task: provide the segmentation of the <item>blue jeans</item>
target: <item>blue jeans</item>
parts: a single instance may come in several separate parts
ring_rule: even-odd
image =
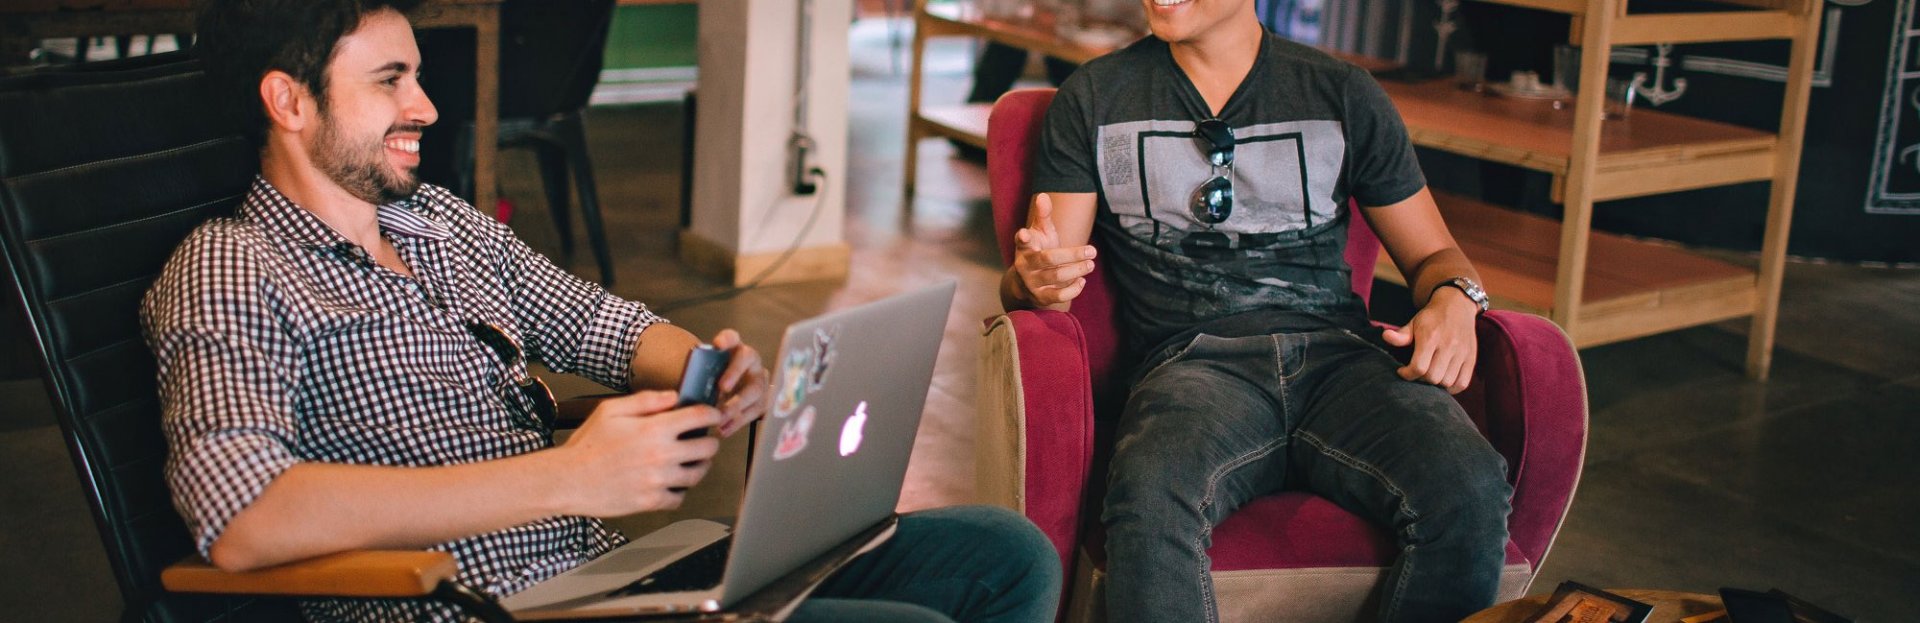
[[[1061,591],[1061,566],[1050,541],[1022,515],[993,506],[948,507],[903,515],[894,536],[887,543],[853,561],[825,581],[815,593],[797,609],[789,621],[804,623],[884,621],[918,622],[1041,623],[1054,620]]]
[[[1340,328],[1312,332],[1229,338],[1199,335],[1184,349],[1151,366],[1134,386],[1118,425],[1103,518],[1107,532],[1108,610],[1116,621],[1217,621],[1208,554],[1212,528],[1249,500],[1283,489],[1305,489],[1392,531],[1400,553],[1386,577],[1377,618],[1382,621],[1456,621],[1493,603],[1503,562],[1511,489],[1505,478],[1505,462],[1444,389],[1398,378],[1398,363],[1373,342]]]

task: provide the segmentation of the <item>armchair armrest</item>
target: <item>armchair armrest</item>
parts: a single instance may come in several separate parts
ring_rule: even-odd
[[[1567,512],[1583,465],[1588,421],[1586,388],[1579,358],[1570,340],[1555,324],[1538,316],[1508,311],[1490,311],[1478,320],[1479,359],[1470,389],[1458,397],[1469,412],[1480,418],[1493,445],[1507,458],[1514,490],[1509,526],[1511,538],[1537,570],[1542,563]]]
[[[1079,512],[1087,484],[1093,451],[1094,409],[1086,339],[1076,318],[1064,312],[1040,310],[1014,312],[989,320],[980,368],[979,429],[976,437],[977,485],[983,502],[1001,505],[1022,512],[1049,536],[1065,568],[1072,568],[1074,547],[1079,537]]]
[[[557,401],[554,428],[558,430],[578,429],[601,401],[625,395],[617,393],[585,395]]]
[[[419,597],[433,594],[442,582],[451,582],[458,570],[452,554],[435,551],[388,551],[376,550],[338,553],[253,571],[231,572],[221,570],[194,554],[166,568],[161,575],[162,584],[169,592],[393,598]]]

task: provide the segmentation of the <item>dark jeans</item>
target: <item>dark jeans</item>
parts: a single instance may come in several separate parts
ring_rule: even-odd
[[[1212,528],[1250,499],[1285,488],[1308,490],[1391,530],[1401,553],[1385,578],[1379,621],[1456,621],[1493,603],[1503,561],[1510,493],[1504,461],[1445,390],[1400,379],[1394,372],[1400,364],[1370,341],[1343,329],[1229,339],[1203,335],[1143,375],[1132,391],[1118,426],[1104,514],[1109,562],[1108,608],[1117,620],[1165,622],[1218,620],[1207,552]]]
[[[922,622],[1043,623],[1054,619],[1061,590],[1061,569],[1051,542],[1022,515],[997,507],[969,506],[929,510],[903,516],[893,537],[886,544],[853,561],[830,578],[788,619],[796,623],[885,621]]]

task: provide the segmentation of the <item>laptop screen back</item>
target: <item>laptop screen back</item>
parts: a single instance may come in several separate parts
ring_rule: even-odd
[[[956,285],[950,281],[798,323],[788,328],[777,358],[767,363],[775,376],[770,406],[756,442],[747,488],[734,532],[733,559],[728,562],[721,603],[727,606],[887,517],[897,505]]]

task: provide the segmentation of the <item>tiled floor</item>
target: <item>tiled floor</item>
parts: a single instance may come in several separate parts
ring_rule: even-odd
[[[1743,379],[1744,323],[1699,328],[1583,351],[1593,415],[1588,463],[1572,512],[1534,588],[1543,591],[1570,577],[1595,585],[1713,592],[1719,585],[1783,589],[1867,621],[1907,621],[1920,606],[1920,532],[1913,527],[1920,501],[1920,272],[1793,263],[1789,269],[1773,381],[1760,385]],[[786,323],[826,310],[872,300],[932,279],[955,277],[961,282],[902,505],[917,508],[965,501],[972,491],[972,411],[980,320],[998,312],[993,288],[997,276],[982,167],[951,159],[945,144],[924,143],[919,197],[909,215],[900,209],[905,87],[888,62],[885,26],[870,21],[856,24],[849,170],[834,177],[850,182],[847,236],[855,251],[851,276],[844,282],[768,287],[727,300],[668,310],[676,321],[702,335],[731,326],[768,352]],[[83,497],[37,380],[0,384],[0,606],[6,620],[97,621],[117,617],[119,603]],[[672,243],[678,220],[679,108],[672,106],[594,110],[589,117],[611,242],[617,254],[618,294],[673,308],[672,301],[717,290],[722,284],[687,273],[674,259]],[[558,249],[528,153],[508,153],[503,168],[506,194],[522,203],[513,226],[539,250]],[[722,515],[732,512],[742,446],[735,441],[722,465],[679,515]],[[954,98],[964,85],[965,43],[936,44],[929,98]],[[583,251],[567,265],[593,278],[592,262]],[[666,517],[642,517],[621,522],[631,530],[660,524]],[[598,391],[578,381],[556,384],[563,394]]]

